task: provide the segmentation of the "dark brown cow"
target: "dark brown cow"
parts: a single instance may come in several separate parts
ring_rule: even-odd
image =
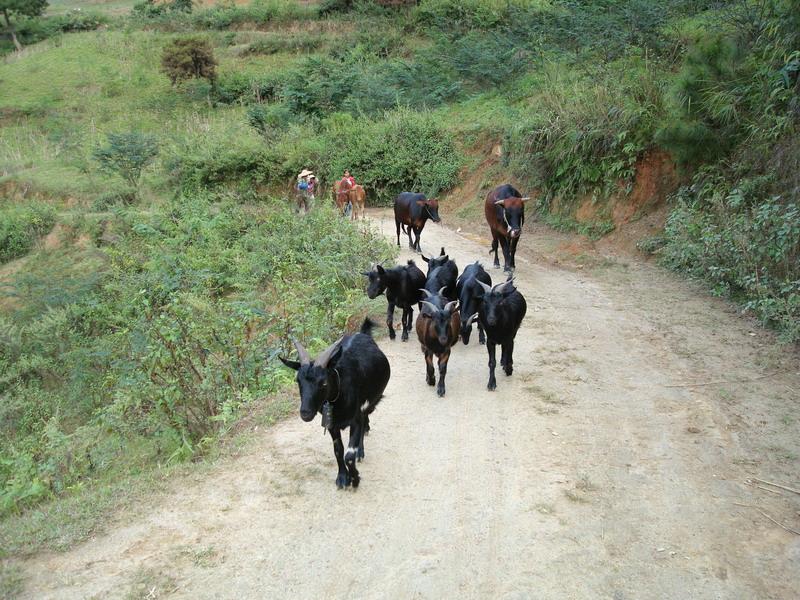
[[[397,196],[394,203],[394,210],[397,234],[397,246],[401,246],[399,241],[401,226],[403,226],[403,231],[408,234],[409,248],[421,252],[420,243],[421,234],[426,222],[429,218],[436,222],[441,222],[438,212],[438,199],[427,199],[424,194],[404,192]],[[412,229],[416,238],[413,242],[411,237]]]
[[[502,248],[504,259],[504,271],[512,271],[515,267],[515,253],[524,222],[524,203],[531,198],[522,196],[519,191],[509,184],[504,184],[491,191],[487,196],[485,202],[485,214],[493,239],[490,253],[494,251],[494,266],[499,268],[498,245]]]

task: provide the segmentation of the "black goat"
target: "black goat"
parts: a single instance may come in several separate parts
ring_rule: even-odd
[[[416,322],[416,330],[426,362],[426,383],[432,387],[436,383],[433,362],[433,355],[437,355],[439,371],[439,382],[437,388],[437,395],[442,398],[445,394],[445,379],[452,346],[458,341],[460,322],[460,316],[458,310],[458,301],[449,301],[440,294],[435,294],[425,291],[428,300],[422,300],[422,307]]]
[[[393,326],[393,316],[395,305],[403,309],[401,341],[407,341],[412,326],[413,316],[413,306],[419,303],[422,296],[420,289],[424,286],[426,278],[422,271],[416,266],[413,260],[409,260],[407,265],[386,269],[379,265],[372,271],[363,273],[369,278],[367,290],[368,298],[373,299],[385,292],[388,303],[386,323],[388,327],[389,337],[393,340],[396,336]]]
[[[501,365],[508,377],[513,373],[513,359],[514,339],[525,315],[527,306],[524,298],[514,285],[512,278],[505,282],[492,287],[482,282],[478,282],[484,291],[478,311],[478,317],[485,330],[487,338],[487,348],[489,356],[489,379],[487,387],[491,392],[496,389],[495,371],[496,361],[495,346],[501,344]],[[468,321],[468,325],[474,319],[474,315]]]
[[[380,400],[390,377],[390,366],[386,357],[371,337],[372,321],[366,318],[359,333],[343,336],[313,360],[305,349],[297,340],[293,340],[299,356],[299,362],[279,357],[286,366],[296,370],[301,401],[300,414],[304,422],[311,422],[318,412],[323,415],[323,425],[329,432],[333,440],[333,447],[338,467],[336,482],[338,488],[349,486],[358,487],[360,479],[355,460],[361,461],[364,456],[364,434],[369,431],[369,417]],[[349,426],[350,432],[348,448],[344,452],[341,431]]]
[[[460,304],[461,326],[461,340],[466,346],[469,342],[473,325],[468,320],[471,315],[477,313],[481,298],[485,292],[480,283],[491,286],[492,282],[491,277],[477,261],[467,266],[456,282],[456,293]],[[478,319],[479,344],[485,344],[485,336],[483,326]]]
[[[424,288],[433,294],[439,293],[444,286],[444,296],[450,300],[456,300],[456,284],[458,276],[458,269],[456,264],[445,252],[442,247],[440,256],[428,259],[423,254],[422,258],[428,265],[428,272]]]

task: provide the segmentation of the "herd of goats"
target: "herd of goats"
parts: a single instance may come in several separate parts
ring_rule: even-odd
[[[473,323],[477,323],[480,344],[486,344],[489,356],[488,390],[495,390],[496,345],[502,346],[500,364],[507,376],[512,375],[514,339],[526,312],[526,301],[513,282],[514,257],[524,221],[524,197],[511,185],[506,184],[496,188],[487,195],[484,212],[493,237],[494,266],[499,268],[498,247],[502,248],[508,280],[493,286],[491,277],[477,261],[467,266],[459,277],[457,266],[442,247],[439,257],[422,257],[428,268],[427,276],[410,259],[407,264],[387,269],[380,265],[363,274],[368,278],[367,294],[371,300],[384,293],[388,301],[387,324],[390,339],[395,340],[393,317],[395,307],[402,309],[402,341],[407,341],[412,325],[414,305],[420,307],[415,328],[426,360],[426,383],[431,386],[436,385],[433,357],[438,359],[439,379],[436,391],[440,397],[445,395],[445,381],[451,349],[459,340],[468,345]],[[381,399],[390,377],[389,361],[370,335],[374,322],[366,318],[359,333],[344,335],[313,359],[299,341],[292,339],[300,361],[279,357],[283,363],[296,371],[301,401],[300,416],[307,423],[321,413],[323,427],[331,434],[338,469],[337,487],[358,487],[361,478],[355,464],[364,458],[364,436],[369,430],[369,417]],[[395,200],[394,208],[398,247],[401,229],[407,234],[410,248],[420,252],[420,236],[427,219],[440,222],[437,199],[428,199],[422,194],[402,193]],[[341,431],[350,427],[348,448],[344,450]]]

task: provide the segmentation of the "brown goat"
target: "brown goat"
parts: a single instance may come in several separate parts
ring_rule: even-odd
[[[434,355],[438,357],[439,379],[436,393],[441,397],[445,395],[445,379],[452,346],[458,341],[460,330],[460,314],[458,308],[458,301],[449,301],[441,295],[442,290],[437,294],[432,294],[426,290],[423,290],[429,299],[421,301],[422,308],[416,322],[416,330],[426,362],[426,383],[431,386],[436,384],[433,360]]]

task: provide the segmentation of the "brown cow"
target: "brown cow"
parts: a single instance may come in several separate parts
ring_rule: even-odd
[[[350,206],[350,214],[351,220],[355,220],[360,216],[363,220],[365,217],[365,209],[366,193],[362,186],[357,184],[351,186],[347,179],[344,178],[335,182],[333,189],[335,202],[341,213],[345,214],[349,202]]]
[[[490,253],[494,251],[494,266],[499,268],[498,245],[502,248],[504,259],[504,271],[512,271],[515,267],[515,253],[524,222],[524,203],[531,198],[521,196],[519,191],[509,184],[504,184],[491,191],[487,196],[485,202],[485,214],[493,239]]]
[[[436,222],[441,222],[438,212],[438,199],[427,199],[424,194],[419,193],[401,192],[394,201],[394,209],[397,237],[397,244],[400,248],[400,232],[402,227],[404,233],[408,234],[409,248],[421,252],[420,243],[421,232],[429,218]],[[412,242],[412,230],[417,238]]]

